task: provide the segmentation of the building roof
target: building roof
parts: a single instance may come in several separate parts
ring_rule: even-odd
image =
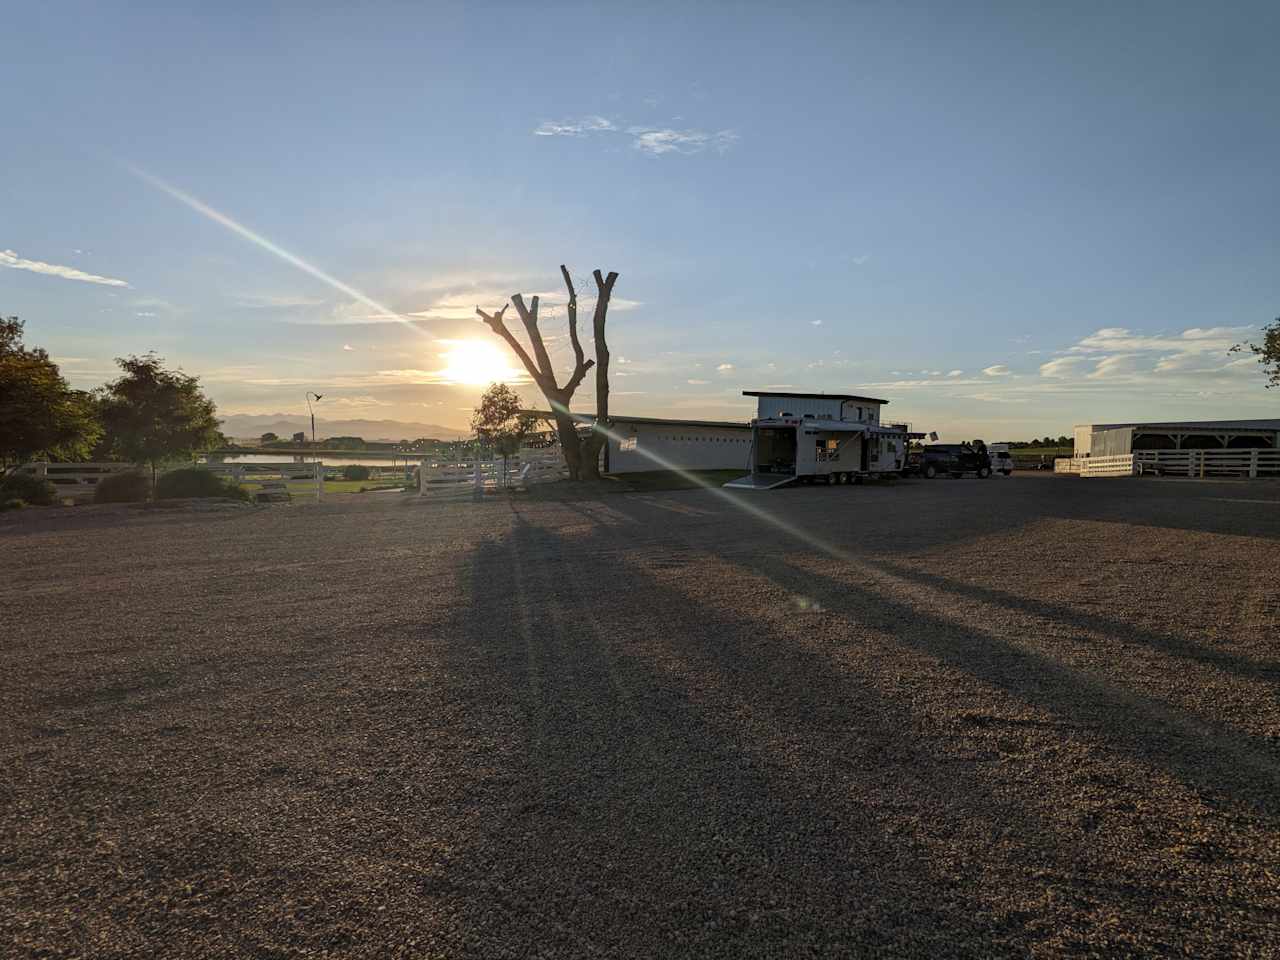
[[[614,424],[627,423],[675,426],[751,429],[750,423],[743,421],[721,421],[686,419],[674,419],[647,417],[614,415],[609,418]],[[543,419],[553,419],[553,412],[535,409],[526,409],[519,412]],[[589,423],[595,420],[595,414],[574,413],[570,415],[580,423]]]
[[[1205,430],[1239,430],[1262,431],[1280,431],[1280,419],[1252,419],[1246,420],[1197,421],[1148,421],[1117,423],[1101,423],[1081,425],[1088,426],[1093,430],[1120,429],[1124,428],[1169,430],[1174,429]]]
[[[786,397],[808,399],[853,400],[881,404],[888,404],[889,400],[858,395],[815,393],[802,393],[783,391],[750,391],[743,391],[743,396],[766,397]]]
[[[643,417],[629,416],[611,416],[611,420],[615,423],[629,423],[682,426],[699,426],[706,427],[752,429],[750,423],[741,421],[721,421]]]

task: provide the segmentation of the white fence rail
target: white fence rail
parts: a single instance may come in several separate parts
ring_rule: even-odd
[[[1130,455],[1121,455],[1092,458],[1082,458],[1079,471],[1081,477],[1120,477],[1133,476],[1135,472],[1134,456]]]
[[[474,459],[442,464],[424,463],[419,473],[419,495],[430,497],[453,497],[473,494],[477,488],[482,491],[513,487],[526,487],[533,484],[552,481],[567,477],[567,470],[557,448],[554,452],[528,451],[510,458],[505,474],[502,460],[480,461],[479,486],[476,481],[476,465]]]
[[[1194,477],[1230,476],[1255,478],[1280,477],[1280,450],[1264,448],[1249,449],[1183,450],[1139,451],[1133,455],[1141,473],[1156,473],[1166,475]]]
[[[1195,477],[1240,477],[1251,478],[1280,477],[1280,450],[1265,448],[1245,449],[1167,450],[1137,451],[1131,455],[1090,458],[1057,458],[1054,467],[1056,473],[1075,474],[1086,477],[1126,476],[1137,474]]]

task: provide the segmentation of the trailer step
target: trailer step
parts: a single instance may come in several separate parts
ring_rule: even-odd
[[[723,487],[731,489],[764,490],[773,489],[795,481],[795,476],[779,477],[767,474],[761,475],[749,474],[745,476],[723,484]]]

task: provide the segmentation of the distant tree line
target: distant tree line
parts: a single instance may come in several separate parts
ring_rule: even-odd
[[[1028,441],[1011,441],[1009,445],[1011,449],[1061,448],[1074,446],[1074,441],[1072,437],[1063,435],[1056,438],[1049,436]]]

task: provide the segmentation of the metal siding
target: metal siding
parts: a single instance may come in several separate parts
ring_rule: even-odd
[[[1132,447],[1133,429],[1128,427],[1094,431],[1091,438],[1089,453],[1090,457],[1103,457],[1124,456],[1132,453]],[[1077,449],[1076,456],[1081,455]]]
[[[624,452],[618,439],[609,438],[609,461],[611,474],[660,470],[674,467],[685,469],[743,469],[744,473],[750,471],[751,429],[747,426],[718,428],[682,425],[674,423],[669,425],[647,424],[628,424],[623,426],[623,437],[636,437],[637,450]]]

